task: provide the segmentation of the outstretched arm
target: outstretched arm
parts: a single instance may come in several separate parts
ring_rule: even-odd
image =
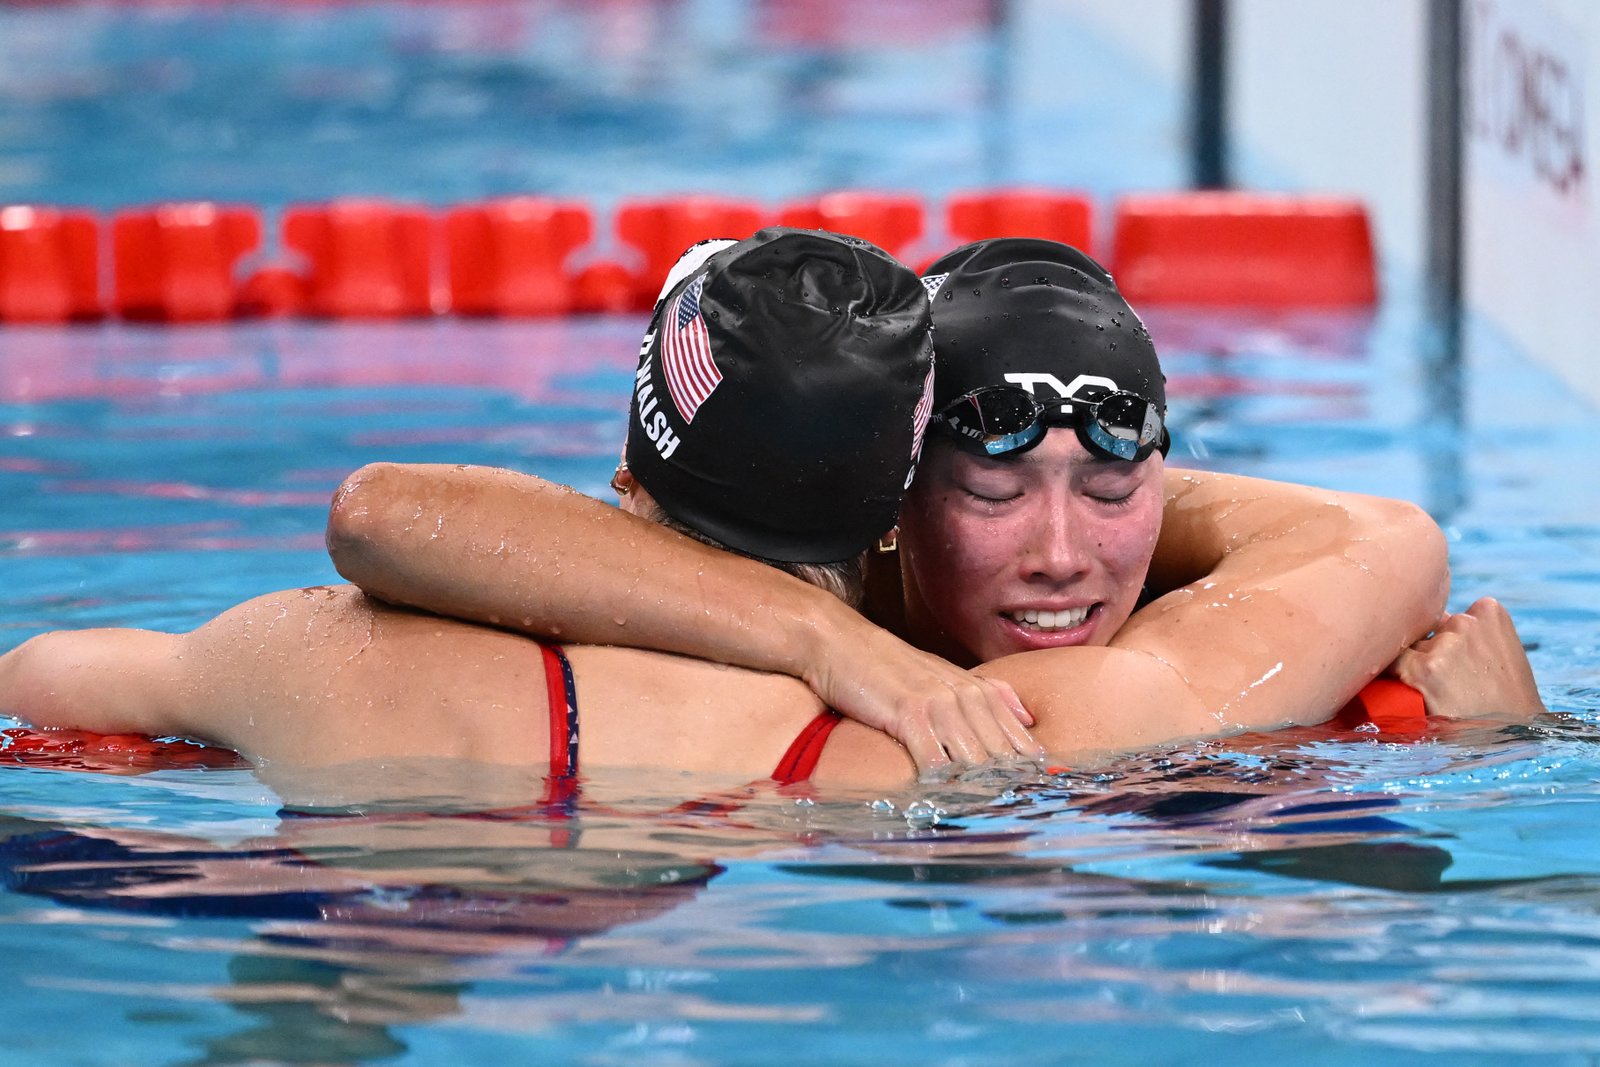
[[[704,545],[571,490],[534,477],[495,468],[374,464],[352,474],[335,496],[328,526],[328,547],[338,572],[374,596],[425,610],[566,641],[667,651],[801,678],[831,706],[902,741],[922,769],[1039,750],[1019,724],[1019,705],[1008,687],[983,680],[903,643],[830,595],[767,566]]]
[[[271,593],[236,606],[183,635],[111,628],[41,634],[0,656],[0,710],[39,726],[67,727],[108,734],[182,735],[222,744],[261,762],[313,766],[366,757],[467,758],[499,763],[532,763],[543,744],[534,717],[509,712],[525,694],[542,692],[544,679],[537,650],[521,637],[489,629],[440,625],[440,619],[381,607],[348,586]]]

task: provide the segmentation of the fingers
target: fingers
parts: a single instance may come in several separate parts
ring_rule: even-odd
[[[999,707],[993,711],[993,720],[1003,735],[1009,748],[996,754],[1005,756],[1016,755],[1034,759],[1044,755],[1044,748],[1033,737],[1026,727],[1034,725],[1036,720],[1026,709],[1011,684],[991,679],[980,679],[981,683],[999,700]]]
[[[943,743],[934,731],[931,723],[924,720],[918,729],[894,731],[889,731],[908,751],[920,775],[926,775],[932,772],[939,772],[949,767],[952,762]]]
[[[1426,650],[1415,647],[1402,650],[1386,673],[1423,693],[1426,698],[1427,692],[1426,665],[1430,662],[1426,657]]]
[[[1401,652],[1389,672],[1423,693],[1430,714],[1461,718],[1500,717],[1524,718],[1539,714],[1543,708],[1529,661],[1507,610],[1493,598],[1482,598],[1461,613],[1444,617],[1432,635]]]
[[[985,762],[993,756],[1000,739],[999,732],[992,719],[981,715],[969,717],[965,709],[958,706],[942,705],[935,721],[935,727],[941,738],[946,752],[953,761],[971,765]]]
[[[980,682],[996,692],[1009,708],[1017,720],[1025,727],[1031,727],[1037,724],[1034,717],[1024,706],[1021,700],[1010,683],[1001,680],[989,678],[981,678]]]
[[[1509,612],[1498,600],[1492,597],[1481,597],[1470,606],[1465,613],[1475,618],[1491,621],[1502,621],[1507,624],[1511,622]]]
[[[1428,696],[1442,674],[1463,669],[1459,647],[1464,640],[1454,619],[1460,616],[1453,616],[1450,628],[1417,642],[1412,647],[1401,651],[1391,669],[1395,677]]]
[[[1023,724],[1021,716],[1033,721],[1010,686],[971,676],[950,686],[915,712],[902,714],[897,727],[890,731],[906,748],[922,773],[944,769],[950,764],[977,765],[996,759],[1040,758],[1045,752]]]
[[[1033,739],[1023,722],[1033,723],[1033,717],[1022,706],[1020,699],[1009,684],[972,676],[968,688],[958,694],[960,705],[959,712],[983,748],[976,762],[999,758],[1036,758],[1043,753],[1042,747]]]
[[[973,676],[951,687],[951,700],[940,707],[936,726],[945,742],[946,751],[955,760],[969,764],[982,763],[997,757],[1014,755],[1016,750],[1005,728],[1007,721],[1016,726],[1015,715],[1000,693]]]

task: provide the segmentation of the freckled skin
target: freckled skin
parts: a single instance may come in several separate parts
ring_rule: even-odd
[[[900,544],[907,624],[915,642],[966,666],[1037,648],[1107,644],[1135,609],[1162,524],[1164,460],[1158,453],[1137,464],[1098,460],[1070,432],[1050,431],[1041,444],[1020,456],[998,460],[972,455],[943,442],[930,441],[916,480],[903,505],[900,520]],[[1093,606],[1083,625],[1061,633],[1030,632],[1003,614],[1028,609],[1055,610]]]

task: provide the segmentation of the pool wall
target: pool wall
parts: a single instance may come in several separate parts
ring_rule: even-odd
[[[1589,342],[1600,330],[1600,305],[1591,297],[1600,278],[1600,191],[1589,177],[1593,145],[1600,142],[1600,107],[1589,71],[1600,65],[1600,9],[1582,0],[1475,0],[1462,6],[1463,184],[1463,294],[1469,309],[1593,403],[1600,403],[1600,367]],[[1242,187],[1334,192],[1358,196],[1369,205],[1388,286],[1413,284],[1425,262],[1427,243],[1427,4],[1424,0],[1233,0],[1227,6],[1227,122],[1232,134],[1234,180]],[[1138,57],[1154,77],[1179,91],[1189,76],[1190,5],[1079,3],[1072,11]]]

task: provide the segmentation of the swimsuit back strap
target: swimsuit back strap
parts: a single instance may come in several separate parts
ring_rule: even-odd
[[[579,730],[578,707],[575,683],[570,663],[560,646],[541,642],[539,646],[543,656],[547,693],[549,721],[549,758],[551,778],[559,780],[575,777],[579,772]]]
[[[809,722],[791,744],[770,777],[779,784],[787,785],[808,780],[814,771],[831,732],[841,720],[840,714],[826,709]]]

